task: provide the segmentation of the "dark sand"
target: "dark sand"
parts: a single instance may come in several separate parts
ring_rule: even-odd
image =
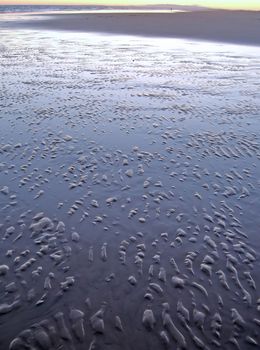
[[[27,21],[22,25],[37,28],[52,29],[87,32],[99,32],[162,37],[187,38],[214,41],[218,41],[250,45],[260,45],[260,12],[246,11],[221,11],[186,12],[188,13],[151,13],[143,14],[137,13],[127,14],[123,13],[83,14],[62,14],[49,16],[41,20]]]

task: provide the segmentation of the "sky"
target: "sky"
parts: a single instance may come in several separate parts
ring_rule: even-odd
[[[260,10],[260,0],[0,0],[0,5],[7,4],[45,4],[52,5],[56,4],[69,5],[93,5],[91,4],[110,5],[134,5],[157,4],[165,4],[188,5],[197,5],[214,8],[239,9]]]

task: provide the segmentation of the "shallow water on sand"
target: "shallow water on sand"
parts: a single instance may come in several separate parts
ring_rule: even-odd
[[[259,85],[260,49],[247,47],[176,40],[127,37],[121,36],[2,29],[0,51],[1,84],[0,101],[0,253],[0,349],[13,349],[128,349],[145,350],[170,348],[185,349],[252,349],[259,346],[260,306],[259,252],[260,166],[260,100]]]

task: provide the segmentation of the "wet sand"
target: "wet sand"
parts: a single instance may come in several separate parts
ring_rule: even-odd
[[[0,348],[14,350],[88,350],[239,349],[256,349],[260,343],[259,209],[260,185],[260,102],[259,85],[260,49],[256,48],[173,40],[83,33],[20,29],[5,24],[1,29],[0,62],[1,66],[0,121]]]
[[[50,16],[46,15],[36,20],[33,19],[22,23],[23,26],[36,28],[66,30],[73,31],[113,33],[122,34],[165,37],[180,38],[189,38],[193,39],[234,43],[249,45],[260,45],[260,12],[248,11],[221,11],[208,11],[180,13],[136,13],[128,14],[124,13],[82,14],[62,14]]]

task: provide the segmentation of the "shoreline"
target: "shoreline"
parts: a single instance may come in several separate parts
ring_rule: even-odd
[[[109,33],[127,35],[138,35],[150,37],[181,38],[208,41],[229,43],[247,45],[260,46],[260,11],[231,11],[215,10],[217,11],[186,12],[164,13],[109,13],[77,14],[73,13],[69,14],[42,14],[40,19],[33,18],[34,14],[28,15],[31,19],[13,22],[12,27],[36,29],[55,30],[82,32],[88,32]]]

